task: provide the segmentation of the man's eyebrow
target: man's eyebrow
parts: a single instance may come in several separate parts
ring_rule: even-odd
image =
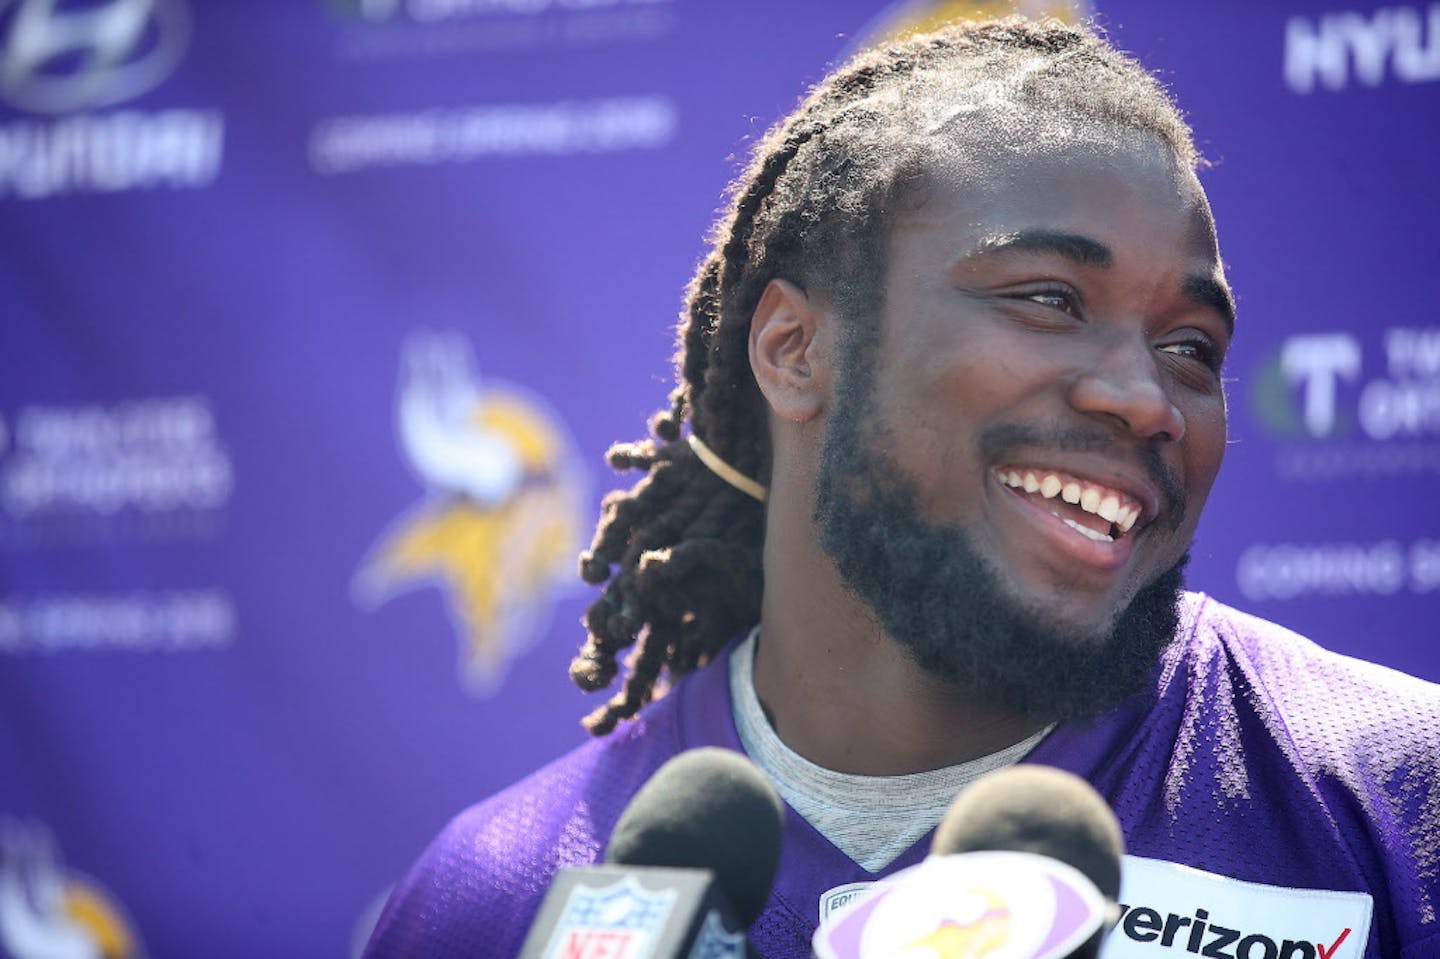
[[[1200,305],[1213,309],[1225,320],[1227,331],[1233,335],[1235,319],[1235,308],[1233,296],[1228,286],[1212,277],[1199,275],[1186,276],[1182,283],[1182,291],[1187,298]]]
[[[1098,241],[1084,235],[1047,229],[1034,228],[983,237],[965,258],[993,256],[1013,252],[1046,253],[1057,255],[1081,265],[1105,269],[1113,264],[1113,255],[1110,249]],[[1234,332],[1235,310],[1233,295],[1227,285],[1211,276],[1191,275],[1182,280],[1182,293],[1193,302],[1213,310],[1223,318],[1230,333]]]
[[[983,237],[967,256],[989,256],[1013,252],[1046,253],[1057,255],[1081,265],[1107,268],[1113,263],[1113,256],[1109,248],[1094,239],[1078,234],[1037,228]]]

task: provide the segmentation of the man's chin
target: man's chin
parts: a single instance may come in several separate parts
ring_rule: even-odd
[[[1115,632],[1126,611],[1136,598],[1134,592],[1117,601],[1106,597],[1083,597],[1073,594],[1054,593],[1042,598],[1024,598],[1020,592],[1006,585],[1001,585],[1004,594],[999,601],[1014,610],[1016,616],[1028,621],[1029,628],[1036,633],[1049,636],[1056,646],[1075,651],[1097,650],[1112,642]]]
[[[1074,607],[1059,609],[1024,603],[1005,595],[997,583],[987,599],[952,611],[951,642],[935,643],[933,633],[916,633],[905,617],[894,617],[892,637],[926,669],[961,688],[966,695],[979,695],[996,705],[1055,721],[1103,714],[1146,689],[1162,655],[1175,637],[1186,557],[1140,591],[1122,609],[1077,616]]]

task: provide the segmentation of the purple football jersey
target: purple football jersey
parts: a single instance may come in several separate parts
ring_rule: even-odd
[[[1162,660],[1150,692],[1101,717],[1057,726],[1023,761],[1065,768],[1087,779],[1114,808],[1132,855],[1190,866],[1223,878],[1293,890],[1331,890],[1369,894],[1374,909],[1363,954],[1366,958],[1440,956],[1440,687],[1324,651],[1302,637],[1201,596],[1188,596],[1180,636]],[[396,888],[365,954],[371,959],[407,956],[443,957],[514,956],[557,869],[598,861],[612,827],[631,797],[657,768],[680,751],[706,745],[741,750],[733,719],[724,657],[692,675],[610,736],[594,740],[454,819]],[[928,835],[879,874],[860,868],[789,808],[774,891],[749,936],[761,956],[807,959],[823,896],[842,885],[869,882],[919,861],[929,848]],[[1200,910],[1154,954],[1182,956],[1207,950]],[[1339,954],[1328,931],[1314,939],[1308,955]],[[1255,934],[1252,955],[1269,954],[1279,944]],[[1361,931],[1344,948],[1354,955]]]

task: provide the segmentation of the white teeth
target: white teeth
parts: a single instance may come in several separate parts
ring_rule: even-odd
[[[1080,481],[1064,478],[1059,474],[1051,472],[1040,474],[1032,470],[1023,471],[1010,469],[997,474],[1002,483],[1030,494],[1038,493],[1049,499],[1059,498],[1107,521],[1115,524],[1120,533],[1128,533],[1138,521],[1141,510],[1139,505],[1122,502],[1121,494],[1101,487],[1082,485]],[[1066,520],[1068,524],[1095,539],[1111,542],[1113,538]]]
[[[1111,495],[1107,495],[1101,501],[1098,508],[1098,514],[1107,521],[1115,522],[1119,514],[1120,506],[1117,496]]]
[[[1092,540],[1100,542],[1113,542],[1113,538],[1106,534],[1098,532],[1080,524],[1066,517],[1061,517],[1062,521],[1068,526]]]

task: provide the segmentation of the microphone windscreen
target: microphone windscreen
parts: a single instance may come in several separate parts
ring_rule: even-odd
[[[991,850],[1004,850],[1036,853],[1065,863],[1079,870],[1111,901],[1118,899],[1124,843],[1119,823],[1107,804],[1085,780],[1062,770],[1036,765],[1019,765],[982,776],[961,792],[936,830],[931,853],[946,854]]]
[[[615,826],[605,853],[605,862],[623,865],[710,869],[718,885],[745,927],[754,923],[768,899],[778,865],[783,824],[783,805],[778,793],[753,763],[737,752],[710,747],[683,752],[663,765],[634,796]]]

